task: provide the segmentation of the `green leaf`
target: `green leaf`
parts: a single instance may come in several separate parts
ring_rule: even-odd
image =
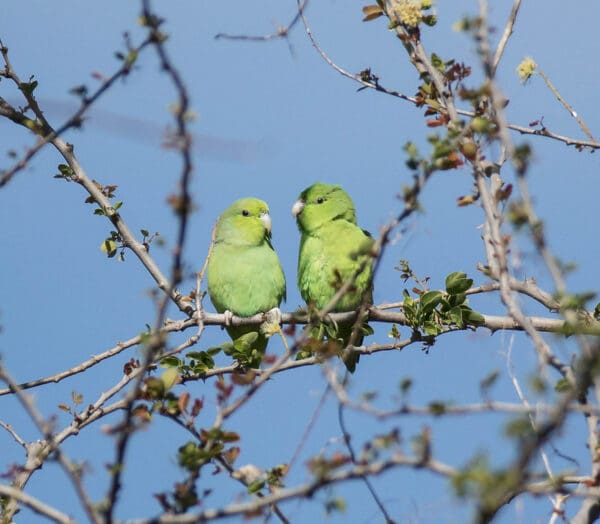
[[[536,374],[536,375],[531,376],[529,380],[530,385],[533,391],[539,394],[541,394],[545,392],[547,388],[547,385],[543,378]]]
[[[313,356],[311,352],[310,351],[306,351],[300,350],[302,351],[298,351],[298,352],[295,359],[296,361],[301,360],[312,357]]]
[[[464,326],[463,319],[462,309],[458,306],[454,306],[448,313],[448,316],[451,322],[452,323],[456,325],[457,327],[461,328]]]
[[[226,355],[231,356],[232,356],[235,350],[233,343],[229,342],[225,342],[220,348]]]
[[[191,472],[195,472],[201,464],[205,463],[210,458],[208,454],[201,449],[193,442],[189,441],[178,449],[178,461],[179,465]]]
[[[127,66],[130,67],[134,64],[137,59],[138,55],[138,53],[135,49],[130,51],[126,58],[126,62],[125,60]]]
[[[186,356],[190,358],[200,358],[199,355],[206,353],[211,356],[214,356],[218,354],[222,351],[223,351],[223,346],[213,346],[209,348],[208,348],[204,351],[197,352],[195,351],[188,352]]]
[[[569,392],[572,388],[572,385],[567,378],[563,378],[559,380],[558,381],[555,386],[555,391],[561,393]]]
[[[109,258],[111,258],[115,256],[117,252],[117,245],[113,240],[109,239],[105,239],[101,245],[100,247],[101,251],[106,253]]]
[[[331,498],[325,502],[325,511],[327,515],[329,515],[334,512],[344,512],[346,509],[346,503],[344,499],[340,498]]]
[[[443,61],[437,54],[433,53],[432,52],[431,59],[432,65],[437,68],[439,69],[443,67]]]
[[[374,333],[372,326],[365,322],[363,322],[360,327],[360,332],[363,336],[367,337],[373,335]]]
[[[431,313],[443,299],[443,295],[441,291],[430,291],[423,294],[420,298],[420,308],[423,314],[427,315]]]
[[[161,379],[154,377],[149,377],[144,381],[145,391],[145,397],[152,399],[159,399],[164,397],[165,392],[165,388],[164,384]]]
[[[454,272],[447,276],[445,283],[447,292],[452,295],[463,293],[471,287],[473,283],[472,279],[467,278],[467,275],[463,272]]]
[[[206,371],[215,367],[215,363],[213,357],[212,359],[212,354],[216,354],[220,352],[222,348],[218,347],[219,348],[211,348],[206,351],[192,351],[187,353],[186,356],[188,358],[192,361],[191,363],[194,372],[200,374]],[[213,352],[211,355],[211,350]]]
[[[456,293],[458,294],[453,294],[449,295],[448,299],[448,303],[449,303],[451,307],[463,305],[466,301],[466,295],[463,293]]]
[[[250,351],[252,349],[252,345],[257,341],[258,337],[258,332],[251,332],[243,335],[233,341],[233,346],[235,350],[245,353]]]
[[[175,367],[175,368],[179,367],[182,363],[180,359],[175,356],[168,356],[161,359],[160,364],[161,366],[169,368]]]
[[[324,328],[325,332],[329,338],[335,339],[338,337],[339,329],[338,324],[334,321],[331,319],[329,319],[321,325]]]
[[[446,412],[446,404],[442,402],[438,401],[434,401],[429,404],[429,410],[431,414],[435,416],[439,416],[445,414]]]
[[[464,321],[468,324],[473,325],[482,325],[486,322],[484,316],[477,312],[467,307],[462,307],[463,317]]]
[[[440,325],[433,321],[425,321],[423,324],[423,331],[428,335],[432,335],[434,336],[439,334],[443,332],[443,328]]]
[[[400,385],[400,389],[402,393],[403,394],[407,394],[411,387],[412,387],[413,383],[412,379],[410,377],[406,377],[401,380]]]
[[[60,173],[66,177],[69,177],[73,175],[73,171],[71,167],[65,164],[59,164],[58,167]]]
[[[221,352],[222,348],[220,347],[211,347],[206,350],[207,355],[214,356]]]
[[[257,480],[250,483],[247,488],[248,493],[253,494],[257,493],[258,492],[263,489],[265,485],[265,481],[263,480]]]
[[[507,436],[521,439],[530,435],[533,431],[529,418],[525,417],[519,417],[512,420],[506,425],[505,429],[505,433]]]
[[[34,80],[28,83],[26,82],[22,82],[19,86],[20,90],[25,94],[29,96],[31,96],[38,85],[38,81]]]
[[[167,391],[175,385],[180,382],[180,378],[178,369],[171,367],[162,373],[160,379],[164,387],[164,390]]]
[[[498,370],[494,370],[491,372],[480,381],[480,389],[485,392],[491,388],[496,382],[500,375],[500,373]]]

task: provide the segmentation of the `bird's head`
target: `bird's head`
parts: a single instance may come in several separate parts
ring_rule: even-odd
[[[222,242],[241,245],[258,245],[265,239],[269,240],[271,235],[271,219],[268,206],[264,201],[251,197],[238,199],[222,213],[218,220],[216,227],[215,242]]]
[[[304,190],[292,207],[292,213],[296,218],[299,229],[303,232],[309,232],[314,230],[329,222],[336,220],[344,220],[356,224],[356,215],[354,205],[349,195],[338,185],[334,185],[317,182]]]

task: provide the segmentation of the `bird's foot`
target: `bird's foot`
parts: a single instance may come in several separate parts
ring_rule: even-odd
[[[232,322],[233,314],[230,310],[225,310],[223,314],[224,314],[225,325],[226,327],[230,327]]]
[[[276,307],[270,310],[263,315],[265,319],[260,328],[261,332],[267,337],[269,337],[279,332],[281,328],[280,326],[282,318],[282,314],[280,309]]]

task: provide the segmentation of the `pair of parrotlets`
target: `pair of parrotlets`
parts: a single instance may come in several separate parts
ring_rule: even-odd
[[[332,312],[351,311],[371,302],[372,253],[374,242],[371,236],[357,225],[355,209],[351,197],[338,185],[315,183],[302,192],[291,209],[301,233],[297,281],[302,297],[310,307],[320,310],[327,308]],[[245,198],[235,201],[217,220],[213,247],[207,267],[208,290],[211,301],[219,313],[229,312],[240,317],[246,317],[277,308],[286,297],[285,277],[278,257],[271,244],[271,220],[267,204],[258,198]],[[336,326],[337,330],[327,330],[329,340],[338,343],[338,349],[348,370],[354,372],[359,353],[342,352],[351,340],[355,346],[362,345],[363,333],[353,328],[353,323]],[[263,330],[257,330],[256,326],[228,326],[227,330],[233,341],[254,332],[251,338],[253,348],[260,357],[254,364],[258,365],[266,349],[268,339]],[[323,340],[325,332],[322,325],[311,332],[313,340]]]

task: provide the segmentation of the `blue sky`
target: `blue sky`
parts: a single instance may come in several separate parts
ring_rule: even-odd
[[[287,311],[303,304],[294,282],[299,236],[290,209],[299,192],[316,180],[341,184],[354,197],[360,225],[374,233],[402,208],[397,195],[410,180],[402,147],[410,139],[426,153],[428,133],[420,110],[408,103],[371,91],[356,92],[358,86],[329,68],[316,53],[299,25],[287,41],[264,43],[214,40],[215,33],[266,34],[293,17],[296,2],[264,1],[257,2],[196,2],[156,3],[155,8],[166,20],[169,54],[182,73],[198,117],[192,128],[199,136],[192,190],[197,209],[191,219],[185,262],[188,275],[202,267],[215,217],[236,198],[253,195],[270,204],[274,242],[288,279]],[[106,258],[98,248],[111,229],[107,221],[94,215],[80,187],[51,178],[62,159],[48,148],[0,192],[2,270],[0,274],[0,354],[18,382],[48,375],[70,367],[138,333],[154,320],[154,306],[147,294],[154,284],[131,253],[123,264]],[[177,155],[160,147],[162,130],[171,123],[168,107],[176,98],[152,51],[143,54],[133,74],[101,98],[83,131],[72,131],[67,135],[88,175],[104,184],[116,184],[124,218],[132,228],[160,232],[167,245],[151,252],[166,272],[176,224],[165,199],[174,190],[180,168]],[[72,87],[84,83],[94,87],[93,71],[108,75],[118,67],[113,52],[122,49],[122,32],[129,31],[134,42],[142,40],[138,2],[4,1],[0,34],[22,79],[34,74],[39,83],[36,93],[52,122],[62,123]],[[543,117],[546,126],[557,133],[584,138],[576,124],[537,78],[523,88],[514,70],[524,56],[531,55],[595,132],[600,126],[596,103],[598,87],[596,21],[600,13],[597,2],[577,2],[577,9],[552,0],[543,4],[525,2],[497,78],[510,103],[506,111],[511,122],[523,125]],[[416,347],[362,359],[351,386],[352,393],[381,389],[380,405],[389,406],[402,377],[412,377],[415,384],[409,400],[419,406],[440,398],[464,402],[480,400],[478,385],[482,376],[497,367],[503,373],[493,398],[517,401],[506,374],[506,353],[511,346],[514,366],[524,382],[535,368],[536,356],[525,338],[507,333],[478,332],[443,337],[427,355]],[[471,178],[467,169],[436,174],[423,195],[424,212],[412,218],[387,252],[376,282],[375,303],[398,301],[405,286],[393,266],[405,258],[420,276],[430,276],[432,288],[442,288],[446,274],[461,270],[483,283],[474,266],[484,260],[479,228],[484,216],[478,207],[456,208],[456,198],[471,191]],[[534,160],[529,179],[538,214],[545,220],[551,248],[561,259],[579,264],[567,281],[575,293],[596,289],[600,247],[595,234],[595,211],[600,187],[597,156],[546,140],[514,136],[534,146]],[[243,436],[241,462],[272,466],[290,459],[324,389],[325,380],[317,367],[276,376],[229,424]],[[325,1],[310,4],[307,15],[317,40],[339,65],[354,73],[370,66],[384,85],[412,96],[418,83],[400,45],[381,20],[362,24],[361,2]],[[437,457],[458,467],[476,450],[490,449],[492,463],[513,455],[510,443],[502,437],[500,419],[489,415],[458,419],[405,418],[384,424],[351,414],[347,420],[357,442],[394,425],[400,426],[406,445],[425,423],[432,426]],[[133,439],[119,519],[152,515],[160,509],[150,496],[180,478],[174,450],[189,438],[171,424],[160,421]],[[461,522],[470,509],[453,498],[447,482],[424,472],[399,470],[375,480],[383,500],[400,522]],[[130,352],[94,368],[89,374],[31,392],[45,415],[56,414],[59,428],[70,421],[56,406],[78,390],[89,403],[120,378],[123,363],[137,353]],[[477,2],[463,1],[437,4],[438,27],[422,32],[427,50],[477,66],[474,43],[451,27],[461,16],[477,12]],[[103,464],[112,459],[112,441],[96,424],[68,443],[65,450],[76,460],[87,460],[94,448],[87,485],[97,500],[104,496],[107,486]],[[335,405],[329,399],[290,477],[291,484],[309,478],[301,463],[320,450],[339,447]],[[28,487],[32,494],[76,516],[83,515],[56,465],[47,464]],[[347,498],[353,522],[378,522],[381,518],[363,485],[355,483],[336,491]],[[528,522],[549,517],[550,506],[545,499],[505,508],[502,522]],[[12,398],[0,397],[0,419],[10,422],[27,441],[40,437]],[[586,464],[585,432],[576,418],[558,444]],[[20,153],[34,140],[25,132],[0,119],[2,153],[11,148]],[[286,507],[294,523],[321,520],[323,492],[311,502]],[[538,256],[522,242],[520,276],[535,276],[541,284],[549,283]],[[1,468],[22,459],[23,453],[6,432],[0,432]],[[242,490],[225,478],[205,505],[220,505]],[[206,424],[212,423],[212,383],[189,384],[191,394],[207,398]],[[501,30],[512,2],[493,2],[490,23]],[[502,313],[497,297],[472,302],[474,308],[490,314]],[[215,327],[205,333],[200,347],[215,345],[227,337]],[[371,342],[386,343],[389,325],[376,325]],[[3,80],[0,95],[14,102],[18,94]],[[574,347],[552,339],[566,361]],[[271,342],[270,352],[282,352],[280,341]],[[554,457],[557,470],[572,466]],[[23,511],[23,521],[35,522],[37,517]],[[348,522],[344,516],[333,516],[330,522]],[[194,284],[189,278],[182,288],[189,291]],[[12,163],[3,155],[2,168]]]

